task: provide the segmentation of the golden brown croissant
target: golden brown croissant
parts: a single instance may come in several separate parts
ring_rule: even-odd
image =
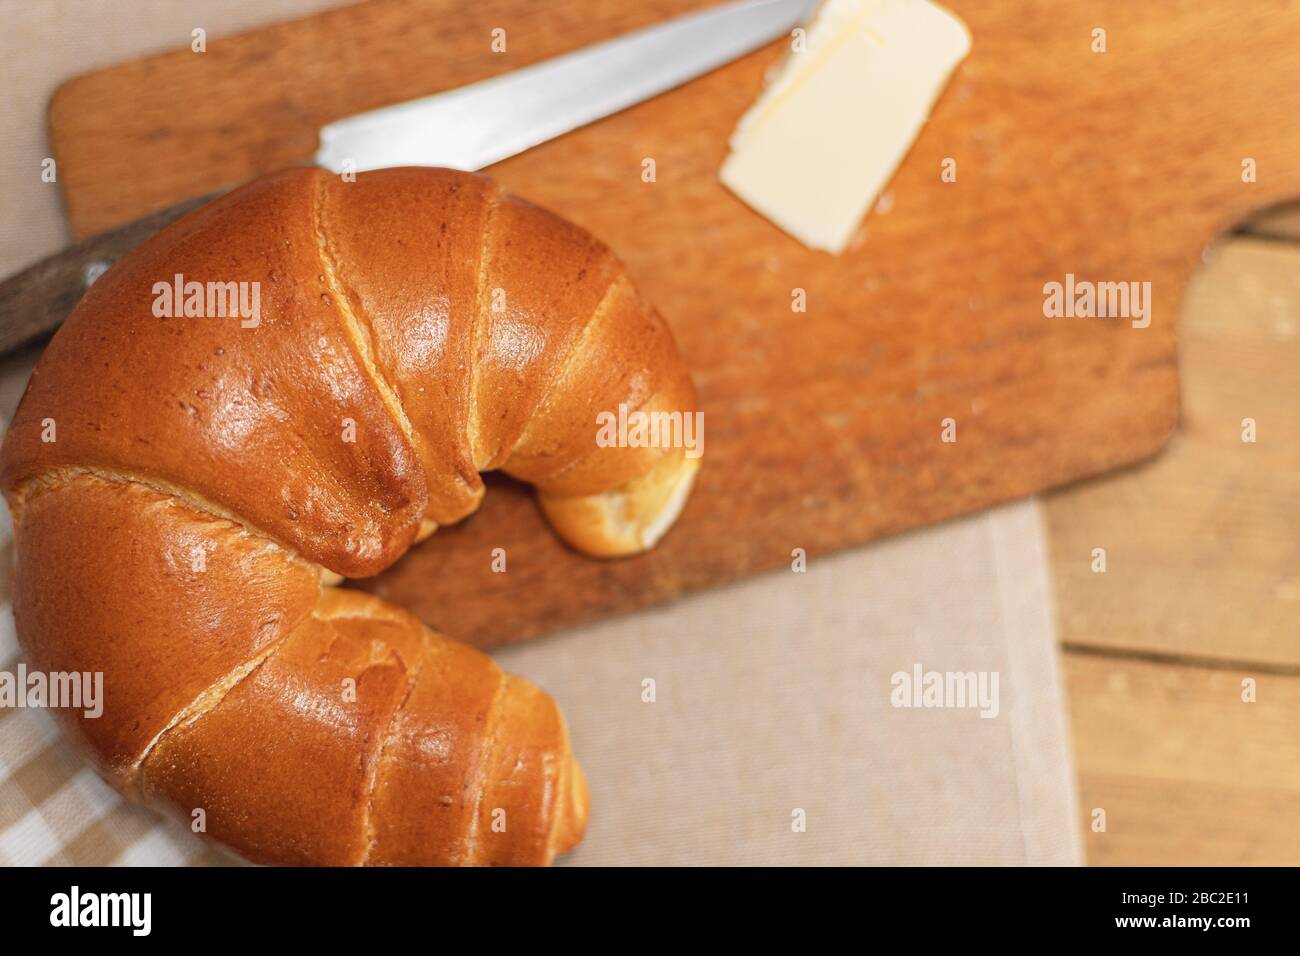
[[[474,512],[484,491],[479,472],[497,468],[538,486],[542,507],[562,537],[593,555],[627,554],[651,546],[679,512],[699,462],[683,448],[596,441],[597,415],[619,408],[693,413],[693,386],[664,322],[637,295],[618,260],[587,232],[499,190],[486,177],[435,169],[382,169],[347,182],[317,169],[297,169],[262,178],[182,219],[140,247],[97,281],[46,349],[4,441],[0,475],[16,526],[14,611],[28,666],[47,672],[103,672],[103,715],[66,711],[105,777],[132,797],[165,807],[255,862],[325,864],[543,864],[581,840],[587,813],[587,789],[555,702],[525,680],[505,675],[486,655],[436,635],[407,613],[369,595],[328,586],[385,569],[425,533]],[[217,318],[189,295],[194,283],[247,283],[254,308]]]

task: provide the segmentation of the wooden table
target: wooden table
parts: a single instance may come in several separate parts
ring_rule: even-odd
[[[1046,505],[1087,858],[1093,865],[1300,864],[1300,206],[1257,218],[1211,249],[1184,302],[1179,343],[1183,393],[1183,423],[1168,449],[1152,463],[1049,495]],[[1256,420],[1256,443],[1242,442],[1243,418]],[[1096,548],[1105,548],[1106,572],[1093,571]],[[1105,832],[1093,831],[1094,810],[1105,810]],[[1253,680],[1255,701],[1242,700]]]

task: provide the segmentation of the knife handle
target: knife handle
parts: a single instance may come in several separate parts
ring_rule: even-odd
[[[79,242],[57,254],[41,260],[0,283],[0,355],[4,355],[53,331],[71,312],[87,288],[117,260],[162,228],[220,195],[215,193],[188,200]]]

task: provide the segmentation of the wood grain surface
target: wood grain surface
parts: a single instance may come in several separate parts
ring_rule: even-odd
[[[616,563],[582,560],[553,541],[522,488],[494,488],[478,517],[440,533],[370,585],[457,635],[490,645],[650,603],[788,562],[793,547],[815,555],[1138,461],[1161,448],[1178,421],[1175,326],[1185,283],[1209,238],[1251,209],[1300,194],[1300,4],[1166,4],[951,1],[974,33],[974,46],[888,190],[888,199],[841,258],[805,250],[729,195],[715,179],[729,134],[783,49],[780,42],[688,86],[493,167],[504,185],[587,226],[614,247],[668,319],[695,374],[706,416],[706,467],[681,523],[652,555]],[[321,122],[512,69],[698,6],[671,0],[629,5],[612,0],[527,5],[518,0],[374,0],[241,37],[211,39],[205,55],[183,50],[80,78],[61,89],[51,106],[51,130],[70,216],[79,235],[311,155]],[[1042,286],[1069,273],[1086,280],[1151,282],[1154,310],[1148,329],[1114,319],[1044,319]],[[507,28],[508,53],[490,53],[490,30]],[[491,573],[490,552],[506,548],[509,573]],[[958,182],[940,182],[940,162],[957,159]],[[957,443],[939,440],[945,417],[957,421]],[[790,310],[795,288],[807,290],[807,313]],[[1107,53],[1091,51],[1095,28],[1107,30]],[[1245,158],[1256,161],[1258,182],[1241,181]],[[656,182],[640,179],[646,157],[657,161]]]
[[[1087,729],[1075,735],[1085,856],[1090,865],[1296,865],[1300,860],[1300,741],[1295,722],[1300,713],[1300,676],[1275,674],[1253,668],[1215,669],[1078,653],[1067,654],[1065,676],[1072,722]],[[1254,678],[1257,697],[1253,704],[1242,701],[1242,680]],[[1093,810],[1105,810],[1105,831],[1093,830]]]
[[[1184,423],[1162,456],[1137,468],[1065,489],[1044,497],[1083,814],[1080,824],[1089,863],[1107,865],[1300,864],[1300,638],[1300,446],[1296,411],[1300,385],[1300,244],[1287,236],[1288,210],[1276,210],[1251,220],[1247,234],[1223,240],[1190,285],[1180,333]],[[1257,419],[1258,442],[1241,443],[1240,418]],[[1107,547],[1107,571],[1091,571],[1091,548]],[[1092,808],[1106,809],[1107,831],[1092,830]],[[1241,701],[1242,680],[1256,681],[1256,703]]]
[[[1046,513],[1063,643],[1160,654],[1206,662],[1249,663],[1300,670],[1300,392],[1300,245],[1254,237],[1238,237],[1222,243],[1194,280],[1182,321],[1180,352],[1183,388],[1183,424],[1163,456],[1146,466],[1105,480],[1083,484],[1047,498]],[[1094,548],[1106,549],[1106,572],[1093,572]],[[1243,419],[1255,420],[1255,442],[1243,442]]]

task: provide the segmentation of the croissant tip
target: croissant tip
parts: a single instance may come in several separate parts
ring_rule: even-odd
[[[569,852],[581,842],[586,832],[590,797],[588,781],[579,763],[571,755],[568,792],[564,795],[564,803],[556,836],[555,850],[557,855]]]
[[[638,554],[652,549],[674,524],[684,508],[697,476],[701,459],[680,453],[667,455],[650,471],[615,490],[582,497],[556,498],[541,493],[539,501],[552,526],[572,546],[589,555],[597,557],[620,557]]]

